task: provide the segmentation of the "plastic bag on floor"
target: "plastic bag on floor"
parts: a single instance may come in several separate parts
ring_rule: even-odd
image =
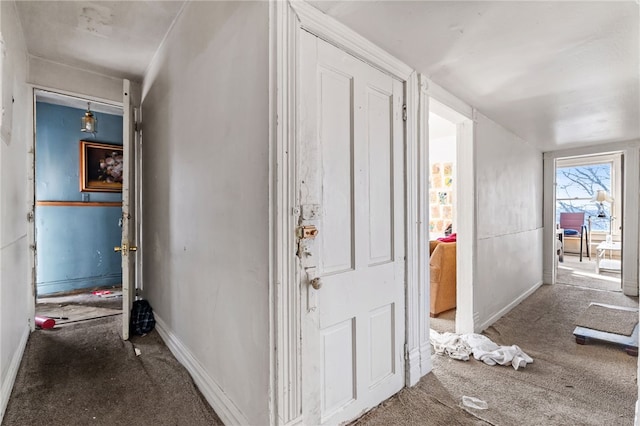
[[[462,398],[462,404],[466,407],[483,410],[488,408],[488,404],[484,401],[474,397],[464,396]]]
[[[430,332],[430,342],[432,345],[436,354],[441,355],[445,354],[454,359],[468,361],[472,350],[466,342],[462,340],[460,336],[454,333],[444,332],[446,333],[440,333],[431,329]]]

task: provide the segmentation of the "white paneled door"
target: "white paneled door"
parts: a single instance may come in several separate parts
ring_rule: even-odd
[[[317,237],[300,239],[298,252],[303,299],[302,361],[303,411],[306,424],[332,424],[351,419],[397,392],[404,386],[405,299],[404,204],[404,160],[403,83],[332,45],[304,31],[301,35],[298,89],[298,171],[297,193],[301,226],[315,226],[318,231]]]

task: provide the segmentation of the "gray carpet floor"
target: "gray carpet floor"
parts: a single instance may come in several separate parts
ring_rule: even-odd
[[[534,359],[534,363],[519,371],[503,366],[489,366],[473,359],[467,362],[458,361],[442,356],[433,355],[433,372],[422,379],[416,387],[404,390],[357,421],[357,425],[427,425],[478,424],[531,426],[546,425],[633,425],[637,392],[637,358],[629,356],[617,345],[595,342],[584,345],[577,345],[572,334],[575,321],[592,301],[621,306],[638,307],[638,299],[627,297],[618,292],[587,289],[558,284],[553,286],[545,285],[499,320],[484,333],[498,344],[509,345],[516,344]],[[464,409],[461,404],[462,396],[476,397],[488,403],[488,410]]]
[[[564,255],[564,262],[558,264],[557,276],[556,279],[558,283],[601,290],[621,292],[621,272],[602,271],[597,275],[595,271],[596,265],[594,259],[590,260],[585,256],[581,263],[578,256],[568,255]]]
[[[489,328],[485,334],[497,343],[506,345],[517,344],[534,359],[534,363],[519,371],[503,366],[489,366],[475,360],[464,362],[441,356],[432,355],[433,371],[412,388],[405,389],[353,423],[363,425],[632,425],[637,394],[637,358],[628,355],[617,345],[595,342],[584,345],[577,345],[572,334],[575,321],[592,302],[637,308],[638,298],[629,298],[618,292],[590,289],[569,285],[558,284],[553,286],[545,285]],[[115,316],[73,324],[59,329],[35,331],[30,338],[2,425],[220,425],[220,421],[198,391],[187,372],[174,358],[155,331],[146,336],[133,338],[131,342],[123,342],[119,337],[120,316]],[[461,405],[462,396],[472,396],[488,402],[488,410],[466,408]],[[134,347],[141,349],[141,356],[135,356]]]
[[[123,342],[118,331],[121,326],[121,316],[114,316],[67,325],[67,327],[36,331],[30,336],[2,424],[6,426],[49,425],[221,425],[222,423],[202,397],[188,373],[176,360],[155,331],[143,337],[133,337],[130,342]],[[137,357],[133,347],[140,349],[141,354]]]

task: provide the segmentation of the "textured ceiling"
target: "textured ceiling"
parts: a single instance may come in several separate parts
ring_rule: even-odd
[[[313,5],[343,23],[416,69],[428,75],[432,80],[526,140],[545,151],[604,142],[622,141],[640,138],[639,76],[639,6],[635,1],[617,2],[541,1],[519,2],[394,1],[382,2],[365,1],[345,2],[313,1]]]
[[[116,77],[141,80],[146,68],[178,13],[183,5],[184,1],[16,1],[29,53],[35,56]]]

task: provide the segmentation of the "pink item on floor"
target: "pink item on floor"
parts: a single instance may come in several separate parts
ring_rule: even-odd
[[[35,319],[35,324],[39,327],[43,329],[49,329],[54,327],[55,325],[55,321],[54,319],[42,316],[37,316],[36,314]]]

